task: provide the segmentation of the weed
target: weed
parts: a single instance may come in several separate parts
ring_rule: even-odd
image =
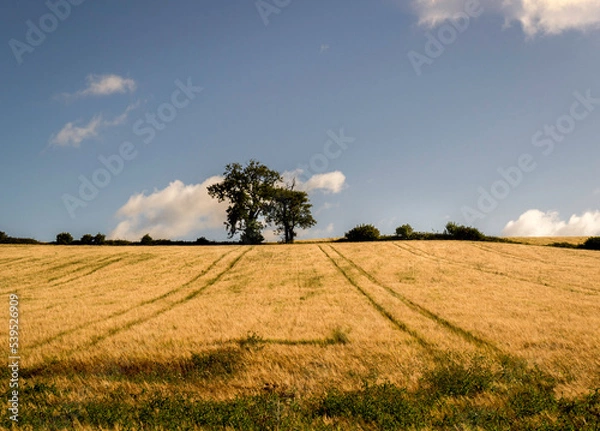
[[[332,330],[331,335],[324,340],[324,345],[333,345],[340,344],[344,345],[350,342],[349,338],[346,332],[340,328],[336,328]]]
[[[421,379],[421,385],[428,391],[430,396],[436,397],[441,396],[472,396],[489,389],[494,381],[494,374],[487,365],[486,366],[480,358],[476,358],[470,365],[466,365],[451,358],[446,358],[439,363],[437,367],[426,372]]]
[[[245,338],[240,338],[237,342],[240,348],[254,351],[259,350],[263,348],[267,341],[263,337],[259,335],[254,332],[249,332]]]

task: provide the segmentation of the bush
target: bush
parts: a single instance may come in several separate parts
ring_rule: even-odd
[[[59,245],[68,245],[72,244],[74,240],[71,234],[69,233],[64,232],[59,234],[56,237],[56,243]]]
[[[476,228],[459,225],[453,222],[450,222],[446,225],[445,234],[456,240],[473,241],[481,241],[485,239],[485,235]]]
[[[345,234],[345,238],[349,241],[353,242],[368,241],[377,241],[380,237],[380,232],[377,228],[370,224],[361,224],[352,229]]]
[[[401,239],[406,240],[411,239],[412,236],[414,232],[414,230],[411,225],[407,224],[404,224],[396,229],[396,236],[400,238]]]
[[[582,248],[590,250],[600,250],[600,237],[589,237],[582,246]]]

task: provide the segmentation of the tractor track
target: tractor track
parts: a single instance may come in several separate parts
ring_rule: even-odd
[[[386,309],[380,304],[343,269],[327,251],[320,245],[318,247],[322,252],[351,285],[355,287],[362,296],[367,299],[370,304],[377,312],[391,323],[393,327],[411,336],[423,347],[432,354],[435,354],[437,348],[417,332],[409,327],[403,322],[397,319]],[[331,250],[336,251],[333,247],[329,246]]]
[[[251,247],[241,253],[223,270],[214,277],[206,282],[203,286],[189,293],[185,297],[163,307],[150,315],[131,320],[124,324],[111,329],[105,333],[94,337],[88,342],[68,350],[63,354],[70,355],[79,350],[92,347],[109,338],[112,336],[153,319],[195,298],[224,277],[229,271],[233,269],[244,256],[254,248]],[[131,308],[114,313],[104,318],[81,325],[62,332],[32,345],[32,349],[41,347],[80,330],[88,328],[99,323],[105,322],[133,311],[167,298],[173,295],[192,284],[204,276],[226,257],[240,248],[237,248],[222,255],[213,262],[205,269],[188,281],[172,291],[166,293],[150,300],[143,301],[133,308]]]
[[[503,277],[511,280],[523,282],[554,289],[591,296],[596,296],[600,293],[597,290],[578,285],[576,286],[578,289],[558,286],[540,282],[534,280],[513,276],[497,271],[481,269],[467,264],[431,254],[423,251],[415,247],[407,245],[401,246],[395,243],[392,243],[393,246],[401,250],[412,254],[416,256],[430,260],[437,263],[445,263],[469,269],[500,277]]]
[[[84,323],[75,327],[62,331],[52,336],[32,344],[31,347],[36,348],[50,343],[80,330],[85,329],[95,324],[105,322],[117,317],[121,316],[139,309],[144,306],[152,304],[175,294],[207,273],[212,269],[222,260],[237,249],[235,249],[227,252],[220,256],[207,267],[192,279],[172,290],[149,300],[145,300],[130,308],[113,313],[105,317]]]
[[[381,287],[391,295],[398,299],[407,306],[424,317],[429,319],[464,339],[464,340],[499,354],[503,354],[502,350],[488,340],[483,339],[464,329],[450,322],[437,314],[417,303],[388,286],[377,279],[363,268],[347,257],[334,247],[330,246],[338,255],[366,277],[373,283]]]

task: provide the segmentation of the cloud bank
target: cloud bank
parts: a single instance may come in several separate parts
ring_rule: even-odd
[[[552,211],[544,212],[534,209],[526,212],[520,216],[518,220],[509,222],[503,230],[502,234],[506,236],[591,236],[600,235],[600,211],[589,211],[584,213],[580,216],[576,215],[572,215],[568,221],[561,220],[559,213]]]
[[[156,190],[150,194],[141,193],[131,196],[126,204],[118,210],[115,216],[121,220],[117,226],[108,236],[112,239],[138,240],[147,233],[155,239],[175,239],[180,238],[209,229],[222,228],[226,218],[227,202],[220,203],[208,195],[207,187],[220,182],[223,178],[219,176],[213,176],[200,184],[186,185],[178,180],[171,183],[163,190]],[[315,175],[303,183],[297,183],[299,189],[309,192],[319,190],[331,193],[339,193],[344,187],[346,177],[339,171]]]
[[[554,35],[570,30],[585,31],[600,28],[600,2],[596,0],[481,0],[413,0],[413,7],[419,19],[419,25],[434,26],[464,10],[467,3],[479,2],[486,12],[499,14],[505,18],[506,25],[516,22],[520,24],[526,35],[530,37],[540,34]]]
[[[132,240],[138,240],[147,233],[158,239],[175,239],[200,230],[222,227],[226,217],[227,203],[220,203],[208,195],[207,187],[222,180],[222,177],[214,176],[200,184],[188,185],[178,180],[171,183],[164,190],[156,190],[151,194],[142,193],[131,196],[127,203],[117,211],[117,217],[123,219],[110,234],[110,238]]]

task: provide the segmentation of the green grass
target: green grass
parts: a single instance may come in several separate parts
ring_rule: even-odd
[[[330,389],[322,396],[302,399],[293,393],[274,390],[224,401],[198,399],[172,385],[168,394],[152,385],[135,394],[127,392],[125,387],[102,394],[95,394],[78,402],[65,402],[69,397],[66,389],[60,390],[50,381],[27,384],[21,395],[22,400],[20,426],[26,429],[72,429],[82,425],[95,428],[134,430],[166,429],[173,430],[203,429],[212,430],[321,430],[352,429],[373,430],[428,429],[438,430],[459,429],[514,430],[600,430],[600,390],[572,400],[557,399],[555,395],[555,380],[538,370],[529,368],[521,361],[503,357],[501,366],[494,368],[480,357],[463,362],[450,357],[422,376],[416,389],[410,390],[387,383],[377,384],[365,383],[363,389],[347,392]],[[245,350],[261,344],[260,337],[250,333],[243,347],[229,347],[194,355],[185,363],[176,367],[191,375],[197,375],[204,379],[223,378],[242,370]],[[139,371],[130,369],[125,374],[126,378],[140,377]]]

